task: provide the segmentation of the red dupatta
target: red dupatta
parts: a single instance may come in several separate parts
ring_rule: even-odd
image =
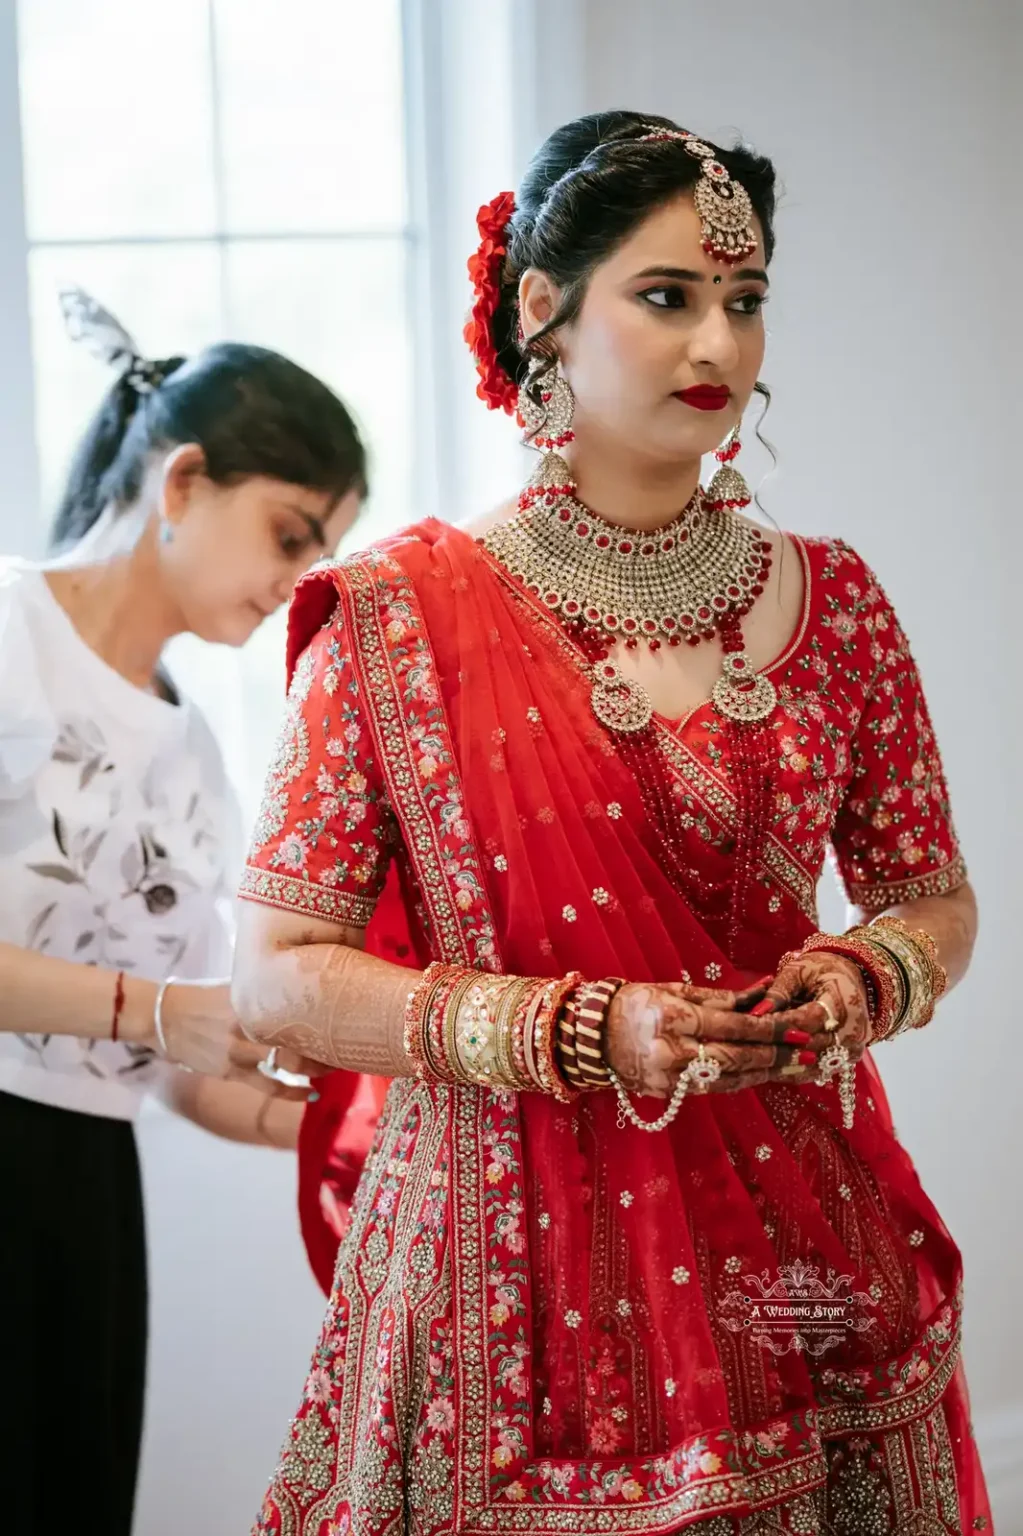
[[[935,1499],[952,1430],[965,1427],[963,1394],[949,1389],[958,1363],[960,1258],[895,1135],[870,1061],[858,1069],[860,1110],[854,1130],[843,1133],[834,1090],[779,1087],[687,1099],[671,1131],[656,1137],[617,1127],[614,1099],[598,1094],[568,1109],[545,1098],[395,1084],[365,1168],[317,1359],[332,1358],[331,1388],[309,1389],[296,1425],[322,1424],[334,1470],[327,1495],[304,1451],[286,1453],[260,1528],[326,1532],[326,1517],[380,1523],[395,1476],[422,1530],[593,1530],[595,1505],[622,1530],[675,1530],[712,1515],[775,1509],[791,1529],[816,1530],[824,1484],[853,1479],[912,1514]],[[590,712],[581,660],[556,628],[467,536],[431,523],[377,552],[306,579],[292,609],[290,666],[340,599],[344,629],[405,848],[367,934],[367,949],[420,966],[430,957],[523,974],[621,974],[631,979],[745,981],[663,874],[635,784]],[[794,1348],[776,1352],[732,1324],[743,1287],[793,1276],[793,1265],[822,1284],[842,1277],[873,1304],[869,1329],[848,1333],[817,1360]],[[336,1234],[315,1235],[328,1147],[350,1189],[363,1152],[337,1139],[353,1080],[339,1072],[307,1116],[302,1139],[304,1231],[322,1279]],[[793,900],[777,952],[799,942],[812,925]],[[413,1235],[399,1245],[402,1199],[421,1201]],[[414,1276],[430,1273],[429,1306]]]

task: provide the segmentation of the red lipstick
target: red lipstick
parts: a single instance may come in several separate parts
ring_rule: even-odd
[[[692,408],[705,411],[720,411],[726,407],[730,399],[730,391],[724,386],[699,385],[676,393],[675,397]]]

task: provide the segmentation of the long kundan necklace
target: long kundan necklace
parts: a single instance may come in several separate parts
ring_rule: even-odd
[[[735,952],[746,899],[765,834],[771,771],[770,739],[765,726],[778,701],[771,681],[755,669],[745,648],[741,622],[763,590],[772,562],[771,547],[755,527],[735,514],[749,500],[744,483],[731,466],[735,442],[719,452],[723,466],[705,494],[701,489],[673,522],[653,532],[634,532],[599,518],[578,499],[569,468],[558,450],[571,440],[571,392],[558,369],[549,386],[520,390],[520,409],[530,441],[544,454],[512,517],[483,536],[483,545],[568,631],[592,668],[591,705],[595,718],[615,735],[622,756],[636,776],[647,810],[663,839],[666,868],[689,899],[700,895],[707,917],[728,915],[728,949]],[[724,662],[710,701],[728,728],[737,817],[734,869],[727,885],[725,911],[719,910],[722,889],[701,881],[683,844],[681,819],[672,795],[650,698],[640,683],[626,677],[611,657],[612,647],[697,645],[718,635]]]

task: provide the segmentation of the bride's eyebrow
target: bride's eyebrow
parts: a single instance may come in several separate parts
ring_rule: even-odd
[[[654,266],[645,269],[635,275],[635,280],[655,277],[670,278],[678,281],[693,282],[702,282],[706,279],[702,273],[692,269],[687,269],[670,266]]]
[[[706,281],[706,275],[700,271],[665,265],[657,265],[644,269],[636,274],[634,280],[657,277],[671,279],[682,282],[702,283]],[[769,281],[767,271],[758,268],[746,267],[731,274],[732,281],[756,281],[767,285]]]

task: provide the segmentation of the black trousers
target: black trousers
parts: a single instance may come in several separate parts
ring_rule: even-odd
[[[130,1536],[143,1416],[147,1331],[146,1249],[140,1173],[133,1128],[129,1123],[45,1106],[0,1092],[0,1473],[4,1528],[21,1536],[53,1536],[60,1531],[102,1532],[104,1536]]]

